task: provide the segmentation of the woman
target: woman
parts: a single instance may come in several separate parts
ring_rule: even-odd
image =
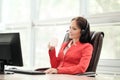
[[[48,45],[49,49],[49,54],[51,66],[52,68],[49,69],[45,71],[45,73],[56,74],[56,73],[61,74],[74,74],[83,73],[87,70],[92,54],[93,48],[91,44],[89,43],[90,37],[90,30],[89,25],[86,19],[82,17],[76,17],[72,19],[71,22],[69,30],[69,35],[70,41],[63,43],[59,52],[58,57],[56,57],[56,54],[55,47]]]

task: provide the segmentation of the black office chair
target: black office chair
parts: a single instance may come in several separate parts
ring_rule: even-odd
[[[91,37],[90,42],[93,46],[93,50],[92,57],[90,61],[90,63],[85,73],[83,74],[77,74],[80,75],[84,75],[91,76],[95,76],[96,74],[97,65],[98,63],[101,51],[103,39],[104,37],[104,33],[102,32],[97,32],[94,31],[90,32],[90,39]],[[63,43],[64,42],[65,42],[70,40],[68,34],[68,32],[65,36]]]
[[[85,73],[83,74],[76,74],[79,75],[83,75],[90,76],[94,77],[96,74],[97,65],[98,63],[101,51],[103,39],[104,37],[104,33],[102,32],[97,32],[94,31],[90,32],[90,38],[91,38],[90,42],[93,46],[93,50],[92,57],[90,61],[90,63]],[[67,32],[64,38],[63,42],[66,42],[70,40],[69,38],[69,34]],[[45,70],[49,68],[42,68],[44,69],[41,68],[39,69],[35,69],[38,70]]]

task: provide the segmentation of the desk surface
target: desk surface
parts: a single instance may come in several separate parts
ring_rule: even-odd
[[[4,75],[0,75],[0,80],[120,80],[120,76],[111,76],[113,75],[109,76],[99,75],[95,77],[91,77],[81,76],[72,75],[58,74],[52,74],[38,75],[33,75],[19,74],[8,74]]]

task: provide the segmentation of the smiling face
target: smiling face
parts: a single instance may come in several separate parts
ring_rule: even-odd
[[[72,20],[74,21],[71,21],[69,32],[69,38],[72,39],[79,40],[81,33],[80,35],[81,30],[77,24],[76,25],[76,20]]]

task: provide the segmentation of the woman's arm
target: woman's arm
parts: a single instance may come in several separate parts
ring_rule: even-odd
[[[55,48],[51,50],[49,50],[50,63],[52,68],[57,68],[59,63],[59,61],[57,57],[56,56],[56,52]]]

